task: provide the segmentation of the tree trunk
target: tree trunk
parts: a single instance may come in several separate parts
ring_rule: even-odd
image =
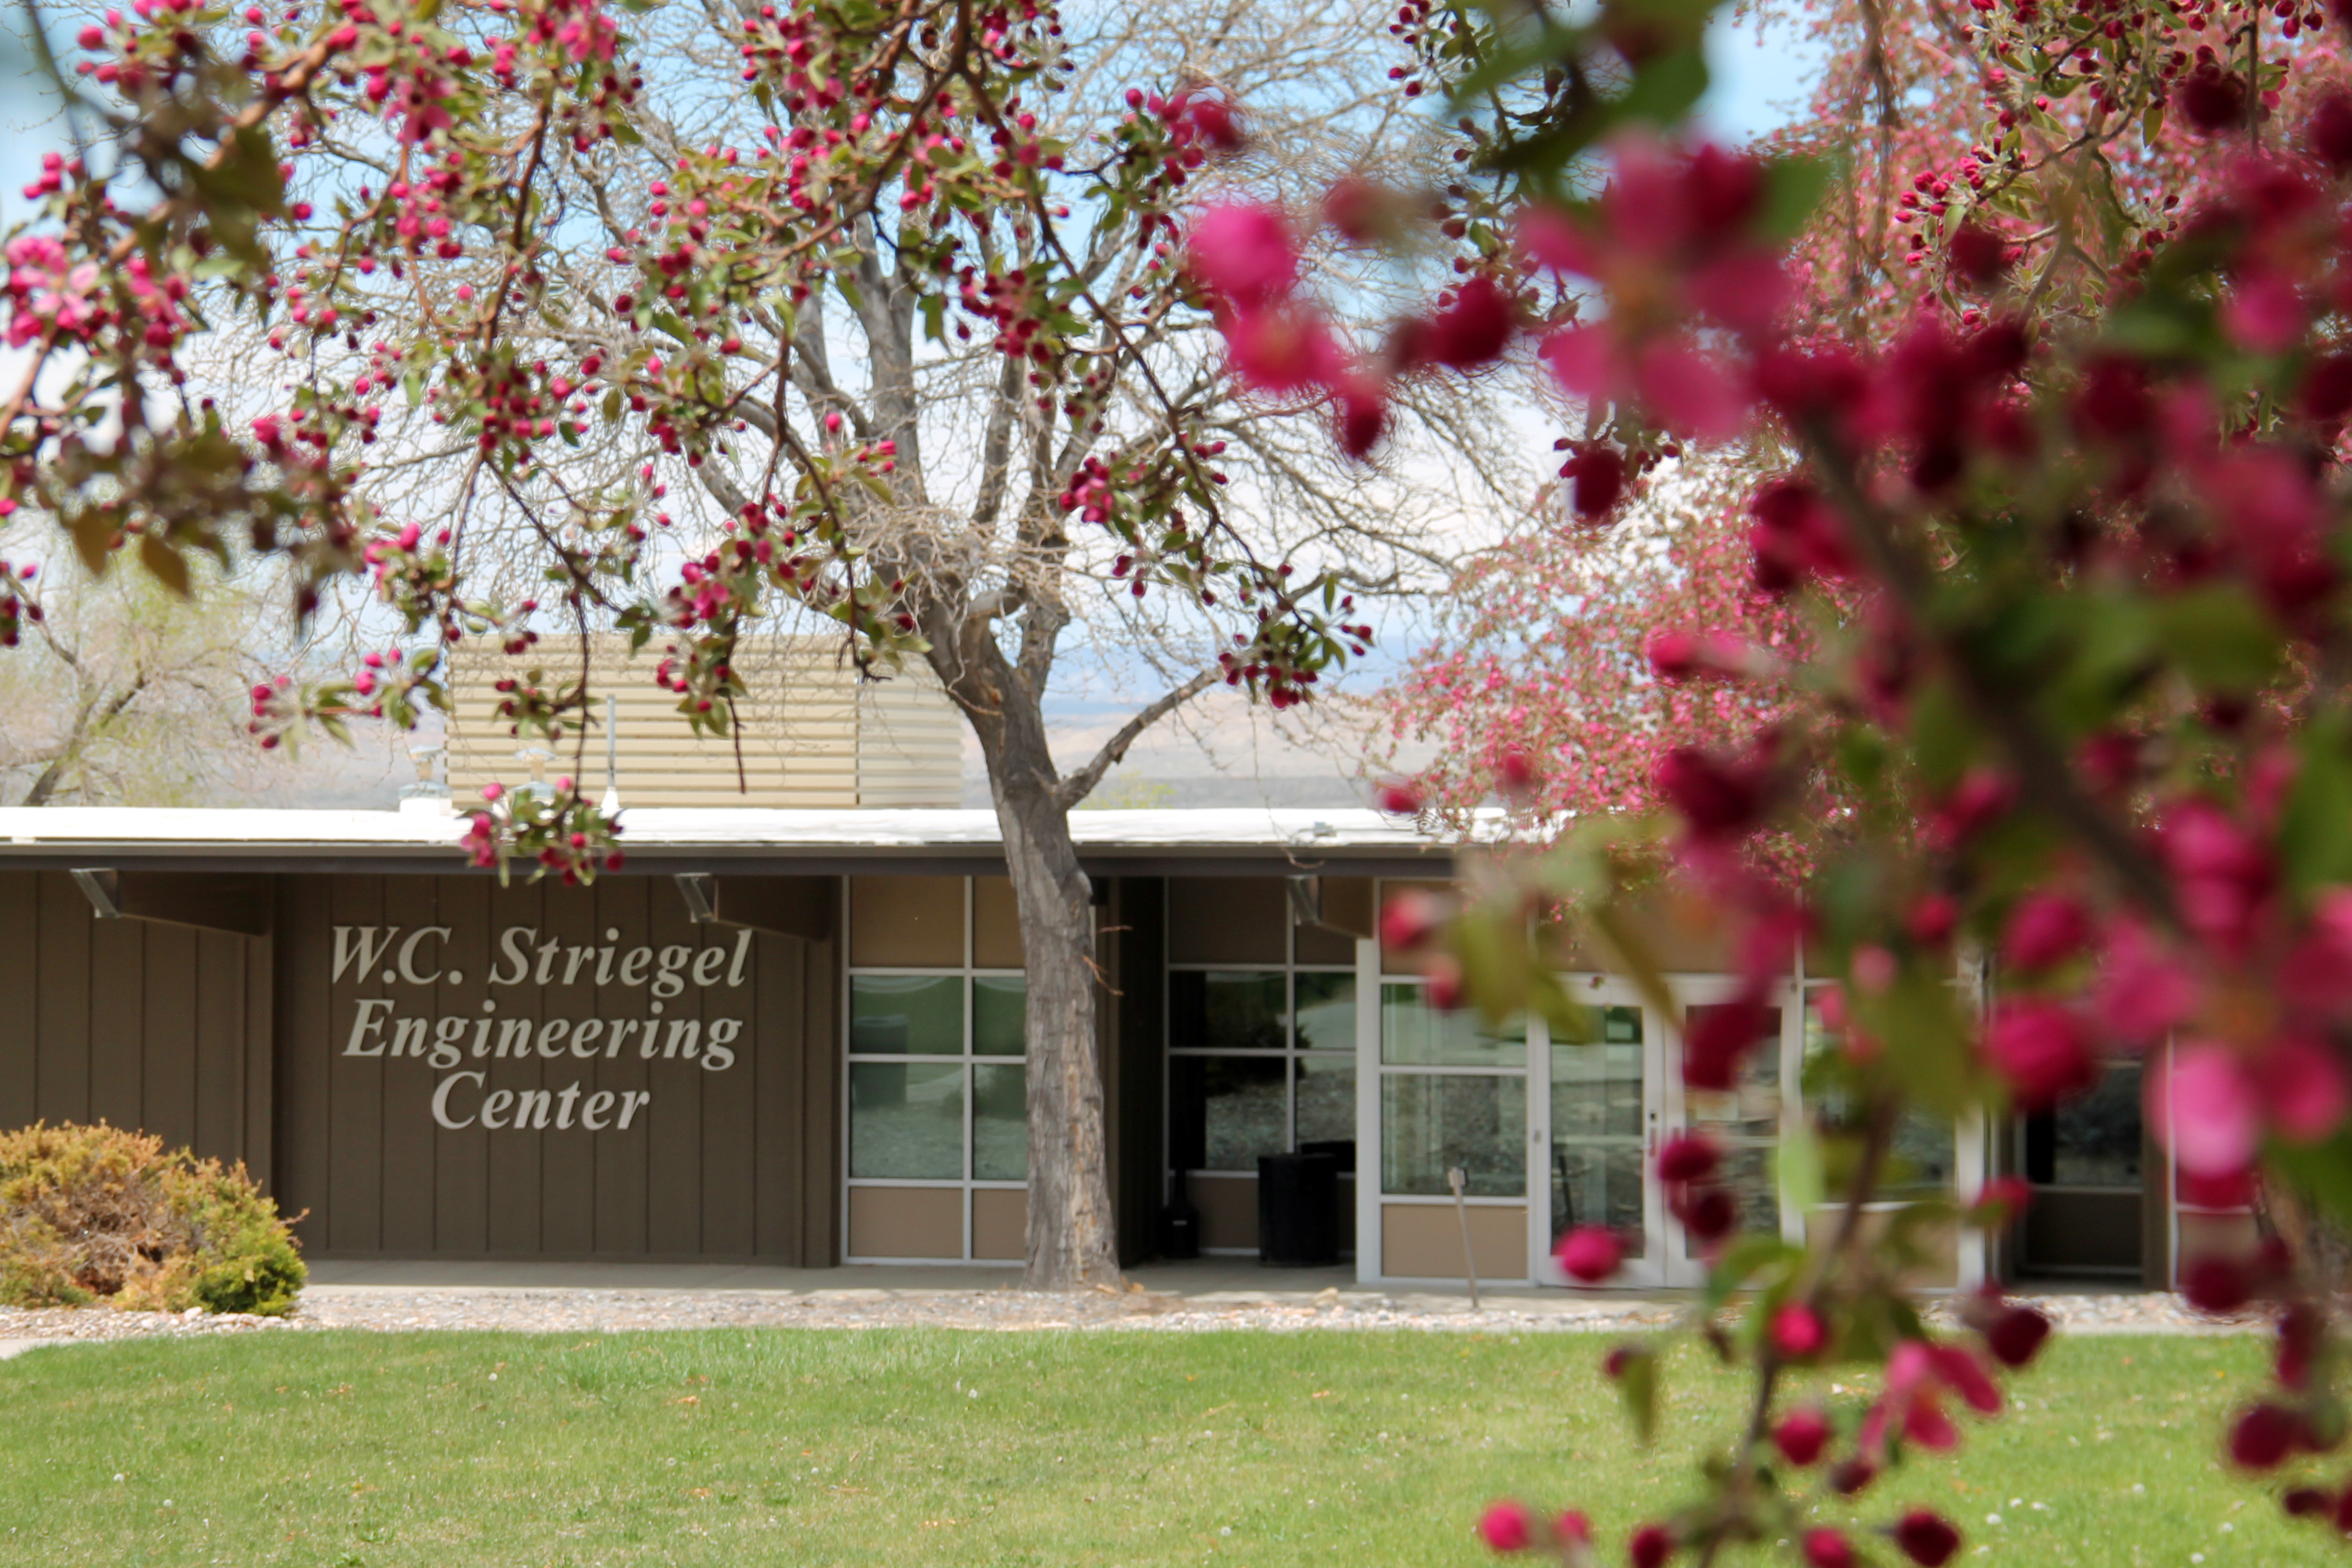
[[[1028,1161],[1026,1284],[1035,1290],[1070,1290],[1120,1280],[1108,1188],[1104,1096],[1098,1055],[1091,884],[1079,867],[1066,810],[1054,799],[1047,771],[991,767],[992,786],[1024,944],[1026,976],[1026,1099]]]

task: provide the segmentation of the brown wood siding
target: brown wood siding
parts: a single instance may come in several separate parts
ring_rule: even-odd
[[[132,919],[100,920],[66,872],[0,872],[0,979],[10,999],[0,1018],[0,1128],[16,1129],[35,1122],[107,1122],[147,1132],[205,1157],[245,1162],[267,1183],[269,1174],[268,1010],[257,1010],[255,976],[268,974],[268,940]]]
[[[838,1260],[837,1077],[834,946],[764,932],[752,934],[743,988],[686,986],[654,1015],[650,984],[595,983],[593,959],[568,981],[561,950],[548,984],[491,985],[504,931],[528,926],[531,944],[620,949],[635,946],[734,949],[740,927],[693,925],[667,877],[608,876],[591,889],[498,884],[486,875],[282,878],[276,954],[278,1179],[288,1197],[314,1210],[301,1228],[305,1246],[317,1256],[667,1259],[751,1259],[815,1267]],[[529,1022],[535,1034],[557,1018],[632,1027],[623,1049],[582,1057],[561,1042],[519,1058],[476,1057],[469,1027],[457,1067],[437,1071],[424,1058],[345,1054],[360,1001],[393,998],[392,1018]],[[452,1072],[484,1071],[462,1103],[469,1111],[493,1092],[596,1092],[651,1093],[628,1129],[444,1127],[430,1113],[433,1092]],[[446,927],[446,941],[425,940],[416,961],[440,969],[430,987],[383,981],[397,944],[363,977],[354,970],[334,981],[335,925]],[[744,1021],[732,1067],[714,1072],[695,1058],[667,1055],[670,1024],[691,1025],[701,1040],[721,1016]],[[658,1024],[661,1045],[648,1060],[642,1046],[646,1024]]]

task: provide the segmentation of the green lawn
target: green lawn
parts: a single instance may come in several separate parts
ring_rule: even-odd
[[[1612,1563],[1627,1527],[1683,1493],[1695,1441],[1722,1430],[1737,1385],[1685,1354],[1671,1370],[1660,1448],[1635,1450],[1594,1367],[1605,1342],[1582,1335],[1496,1339],[1420,1333],[996,1333],[710,1331],[615,1337],[303,1333],[43,1350],[0,1365],[0,1563],[231,1563],[472,1568],[483,1564],[1471,1564],[1487,1560],[1467,1530],[1486,1500],[1507,1492],[1586,1506],[1607,1533]],[[2226,1476],[2212,1459],[2216,1419],[2260,1364],[2256,1340],[2105,1339],[2060,1343],[2019,1385],[2024,1406],[1971,1432],[1958,1460],[1917,1464],[1873,1492],[1865,1518],[1924,1501],[1965,1523],[1964,1563],[2231,1565],[2340,1561],[2315,1527],[2288,1528],[2264,1493]]]

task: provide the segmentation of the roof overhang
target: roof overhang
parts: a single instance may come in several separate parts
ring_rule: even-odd
[[[90,867],[198,871],[451,873],[467,869],[457,847],[467,819],[413,811],[93,808],[0,809],[0,869]],[[976,810],[810,810],[649,809],[623,811],[625,874],[774,872],[804,874],[964,874],[1003,865],[1003,839],[994,811]],[[1413,822],[1362,809],[1212,809],[1078,811],[1069,819],[1082,864],[1092,874],[1444,876],[1460,845],[1418,831]]]

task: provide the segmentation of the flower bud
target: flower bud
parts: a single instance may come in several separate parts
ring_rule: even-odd
[[[1804,1557],[1809,1568],[1853,1568],[1857,1559],[1852,1545],[1843,1532],[1829,1527],[1817,1527],[1807,1531],[1802,1540]]]
[[[1557,1243],[1554,1255],[1563,1270],[1573,1278],[1587,1284],[1596,1284],[1615,1274],[1622,1260],[1622,1247],[1615,1233],[1604,1226],[1583,1224],[1565,1233]]]
[[[1832,1427],[1826,1416],[1820,1409],[1809,1407],[1793,1412],[1783,1419],[1774,1429],[1772,1441],[1789,1462],[1801,1468],[1811,1466],[1819,1458],[1832,1435]]]
[[[1514,1552],[1527,1550],[1532,1543],[1529,1513],[1522,1504],[1509,1500],[1492,1503],[1482,1515],[1476,1527],[1477,1533],[1489,1548],[1498,1552]]]
[[[1931,1511],[1921,1509],[1908,1511],[1891,1531],[1896,1546],[1923,1568],[1939,1568],[1958,1552],[1962,1539],[1958,1528]]]

